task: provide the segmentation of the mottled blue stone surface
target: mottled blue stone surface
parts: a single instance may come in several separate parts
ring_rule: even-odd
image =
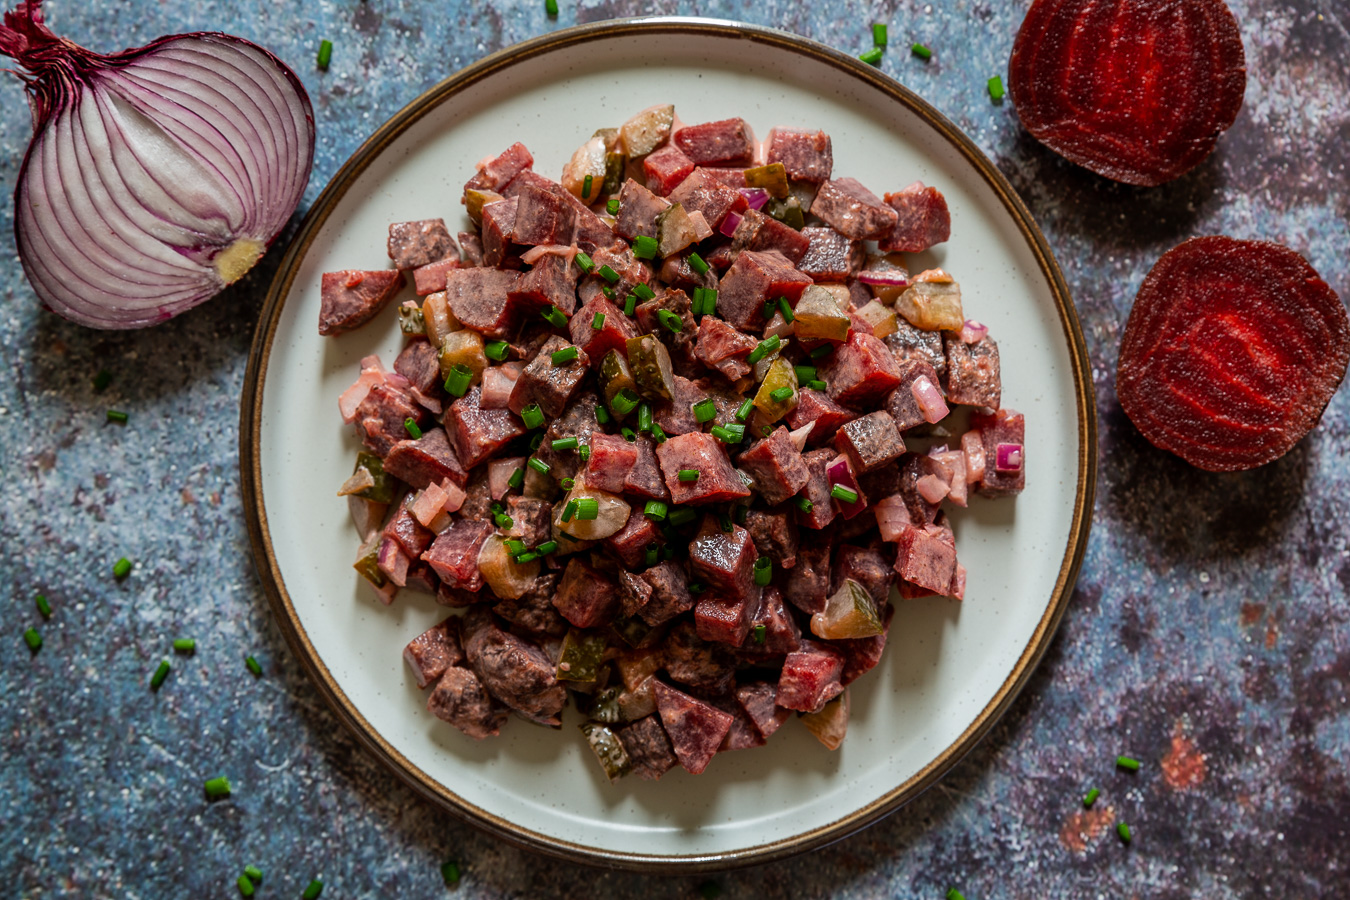
[[[319,149],[306,205],[373,127],[448,73],[510,43],[578,22],[652,13],[699,14],[781,27],[856,53],[870,46],[869,22],[888,21],[893,43],[881,65],[968,131],[1023,195],[1057,255],[1081,314],[1101,413],[1100,471],[1091,543],[1072,604],[1039,672],[990,737],[929,793],[881,824],[819,852],[780,864],[713,876],[724,897],[940,898],[954,884],[969,898],[1335,897],[1350,891],[1350,463],[1350,393],[1338,393],[1319,428],[1282,461],[1245,475],[1209,476],[1149,446],[1119,411],[1113,377],[1121,330],[1140,280],[1162,252],[1189,236],[1216,233],[1281,241],[1302,253],[1342,297],[1350,296],[1350,9],[1343,3],[1235,1],[1249,65],[1244,110],[1208,161],[1178,181],[1149,191],[1110,183],[1064,162],[1023,133],[1011,104],[991,104],[984,81],[1004,69],[1026,2],[630,2],[569,2],[550,20],[541,0],[324,2],[60,0],[47,9],[58,34],[109,51],[182,30],[225,30],[265,44],[298,71],[316,104]],[[267,873],[257,896],[296,898],[313,875],[328,882],[325,898],[439,897],[444,859],[461,860],[460,898],[697,897],[705,878],[603,873],[502,846],[414,796],[345,734],[284,646],[253,571],[238,490],[238,406],[250,338],[278,252],[225,296],[158,328],[127,334],[90,332],[39,310],[12,250],[0,276],[4,378],[0,380],[0,455],[8,475],[0,507],[5,603],[0,682],[0,872],[10,897],[235,897],[234,879],[249,862]],[[0,82],[0,191],[12,191],[31,128],[18,79]],[[206,804],[201,782],[225,773],[237,787],[230,802]],[[335,42],[330,71],[314,69],[319,39]],[[195,656],[174,656],[168,642],[181,635],[198,639]],[[174,670],[157,694],[146,683],[164,657]],[[115,380],[101,395],[91,388],[92,373],[107,367]],[[935,49],[926,65],[904,51],[913,39]],[[1144,761],[1137,774],[1115,770],[1118,752]],[[21,635],[34,625],[45,647],[30,655]],[[1090,814],[1077,801],[1093,785],[1104,793]],[[104,423],[108,406],[131,413],[126,427]],[[120,583],[110,568],[123,555],[137,564]],[[41,591],[55,611],[44,623],[32,603]],[[1114,834],[1119,820],[1135,829],[1128,848]],[[264,666],[259,679],[243,667],[250,653]]]

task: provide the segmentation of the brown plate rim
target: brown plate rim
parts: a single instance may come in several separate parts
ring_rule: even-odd
[[[988,733],[1028,682],[1062,619],[1087,546],[1095,488],[1097,441],[1095,405],[1084,338],[1065,280],[1038,226],[1013,187],[969,137],[924,100],[892,78],[850,56],[802,36],[748,23],[685,17],[652,17],[614,20],[575,26],[507,47],[463,69],[419,95],[374,132],[342,166],[307,213],[272,282],[254,336],[245,375],[240,424],[241,488],[248,532],[259,577],[285,639],[339,719],[362,744],[417,793],[490,834],[521,847],[558,858],[611,868],[689,874],[771,862],[824,846],[859,831],[911,801],[945,774]],[[372,728],[336,683],[306,635],[287,592],[272,547],[261,486],[260,453],[262,399],[271,347],[298,265],[323,224],[355,179],[399,136],[438,104],[523,58],[593,41],[656,33],[747,40],[806,56],[841,70],[906,106],[949,142],[976,168],[1013,218],[1051,286],[1071,356],[1078,416],[1077,490],[1069,540],[1050,601],[1029,642],[999,690],[962,734],[915,775],[868,805],[826,825],[769,843],[716,854],[649,854],[598,849],[542,835],[467,802],[414,765]]]

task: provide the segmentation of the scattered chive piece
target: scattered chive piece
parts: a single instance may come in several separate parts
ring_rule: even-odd
[[[645,283],[639,283],[633,287],[631,292],[644,301],[654,299],[655,295],[654,291]]]
[[[263,878],[263,873],[255,866],[250,864],[245,867],[244,872],[252,881],[260,883]]]
[[[522,540],[516,539],[507,539],[504,543],[510,554],[515,556],[525,552],[528,549]]]
[[[129,575],[132,569],[132,563],[126,557],[122,557],[113,565],[113,574],[116,579],[123,579]]]
[[[816,366],[795,366],[794,370],[799,383],[806,383],[815,380],[817,372]]]
[[[638,235],[634,240],[632,246],[634,256],[640,259],[651,259],[655,258],[659,250],[659,244],[655,237],[643,235]]]
[[[661,426],[657,423],[653,422],[651,429],[652,436],[658,444],[664,443],[668,438]]]
[[[467,392],[473,377],[472,370],[462,364],[455,364],[446,379],[444,386],[447,392],[456,397],[462,397]]]
[[[754,625],[753,635],[755,643],[762,645],[766,643],[767,630],[766,626],[762,624]]]
[[[814,505],[811,500],[803,496],[799,496],[794,499],[794,504],[804,513],[810,513],[812,510]]]
[[[34,628],[29,627],[24,633],[24,639],[30,650],[35,653],[41,649],[43,645],[42,635]]]
[[[558,13],[558,5],[557,0],[545,0],[545,8],[546,14],[550,17],[557,17]]]
[[[768,437],[773,433],[773,428],[769,425],[761,425],[761,433],[764,437]]]
[[[737,410],[734,417],[741,422],[745,422],[751,414],[754,408],[753,399],[746,399]]]
[[[725,426],[726,431],[733,435],[738,443],[744,436],[745,432],[745,425],[736,423],[732,423]]]
[[[574,258],[575,262],[583,272],[589,274],[594,268],[594,263],[590,256],[583,252],[579,251]]]
[[[582,198],[584,199],[589,197],[593,183],[593,175],[587,174],[583,180],[583,189]]]
[[[230,796],[231,792],[231,785],[228,778],[224,776],[208,779],[204,784],[204,788],[208,801],[218,800]]]
[[[571,436],[563,438],[551,440],[551,449],[560,451],[577,449],[579,442],[577,436]]]
[[[191,653],[195,652],[196,643],[194,639],[186,638],[181,638],[173,641],[172,647],[175,651],[181,653]]]
[[[706,274],[709,269],[708,263],[696,252],[690,252],[688,260],[691,267],[700,276]]]
[[[598,424],[602,425],[607,424],[610,420],[610,416],[608,411],[602,404],[595,404],[595,412]]]
[[[507,358],[509,351],[509,343],[505,341],[490,341],[486,343],[484,350],[486,356],[495,361],[503,361]]]
[[[772,560],[768,557],[759,557],[756,561],[753,568],[754,580],[755,584],[759,586],[767,586],[770,582],[772,578]]]
[[[535,551],[530,551],[515,557],[515,563],[523,565],[532,562],[539,558],[539,554]]]
[[[522,409],[521,416],[523,422],[528,429],[535,429],[541,427],[544,423],[544,415],[538,404],[531,404]]]
[[[789,303],[785,297],[779,297],[778,302],[779,310],[782,314],[785,323],[792,323],[795,319],[795,315]]]
[[[524,474],[524,467],[515,469],[508,481],[508,487],[512,489],[518,489],[523,486]]]
[[[316,58],[316,65],[321,70],[327,70],[330,64],[332,55],[333,45],[330,40],[322,39],[319,48]]]
[[[706,588],[699,582],[689,583],[688,588],[692,594],[701,594]]]
[[[727,431],[723,426],[714,426],[710,431],[713,436],[724,443],[730,444],[738,442],[733,437],[731,432]]]
[[[724,533],[733,534],[734,528],[731,517],[724,512],[718,512],[717,519],[720,528]]]
[[[565,490],[570,491],[575,486],[575,482],[573,478],[564,478],[559,481],[561,487]]]
[[[128,413],[112,409],[106,411],[106,421],[121,424],[127,424],[129,417]]]
[[[910,49],[913,55],[927,62],[932,57],[932,51],[925,45],[915,42]]]
[[[659,521],[665,520],[667,515],[668,509],[667,504],[661,501],[652,500],[646,503],[644,509],[644,515],[649,518]]]
[[[603,328],[606,318],[606,314],[602,312],[596,312],[593,318],[591,326],[593,330],[600,330]]]
[[[856,503],[858,499],[857,492],[842,485],[838,484],[832,484],[830,491],[831,497],[842,502],[849,503]]]
[[[419,439],[423,436],[420,428],[412,417],[407,417],[404,422],[404,426],[407,433],[415,440]]]
[[[736,505],[734,508],[734,518],[737,524],[745,525],[748,517],[749,506],[743,505]]]
[[[702,424],[715,419],[717,412],[715,402],[710,398],[706,398],[691,405],[691,409],[697,421]]]
[[[760,342],[756,347],[747,357],[747,361],[751,364],[757,363],[767,356],[778,350],[781,343],[781,339],[777,334],[772,336]]]
[[[45,596],[41,594],[37,594],[35,598],[35,602],[38,610],[44,618],[50,618],[52,614],[50,605]]]
[[[1116,764],[1118,767],[1132,771],[1137,771],[1140,767],[1140,762],[1136,759],[1122,755],[1117,757]]]
[[[622,418],[634,410],[638,405],[640,401],[637,394],[630,388],[623,388],[614,398],[611,404],[611,408],[613,412],[617,417]]]
[[[626,427],[621,428],[621,434],[626,441],[630,443],[634,443],[636,439],[636,435],[631,428],[624,426]]]
[[[620,209],[620,201],[616,196],[607,200],[606,208],[609,214],[613,216],[617,216]]]
[[[670,310],[662,309],[658,311],[658,318],[659,322],[672,332],[680,332],[684,329],[680,316]]]
[[[699,470],[693,469],[679,469],[677,478],[681,482],[692,482],[698,480],[699,476]]]
[[[946,895],[946,900],[965,900],[964,895],[954,887],[948,889]]]
[[[998,103],[1002,101],[1005,95],[1004,87],[1000,76],[996,75],[988,79],[988,91],[992,101]]]
[[[807,382],[805,387],[819,392],[823,392],[827,390],[827,384],[824,380],[815,379]]]
[[[645,565],[649,567],[654,566],[658,562],[660,549],[654,542],[645,549],[644,560]]]
[[[543,440],[545,436],[545,432],[541,430],[534,433],[531,437],[528,446],[531,453],[536,452],[542,445]]]
[[[302,896],[302,900],[318,900],[323,890],[323,882],[316,878],[307,886]],[[556,7],[556,0],[548,0],[548,3]]]
[[[170,671],[171,666],[168,660],[162,660],[152,675],[150,682],[150,688],[157,691],[166,679]]]
[[[570,522],[572,518],[576,515],[578,508],[578,501],[575,499],[568,501],[561,516],[561,521],[564,523]]]
[[[1096,788],[1092,788],[1084,797],[1082,801],[1084,808],[1091,808],[1100,795],[1100,790]]]
[[[452,859],[445,862],[440,869],[444,882],[448,886],[454,886],[460,881],[461,875],[458,861]],[[550,0],[550,2],[556,2],[556,0]]]
[[[556,306],[550,306],[541,312],[542,317],[551,325],[555,327],[562,328],[567,326],[567,318]]]
[[[872,28],[873,39],[875,47],[886,47],[888,40],[888,29],[886,23],[873,23]]]
[[[611,284],[617,283],[620,279],[619,274],[608,265],[603,265],[598,269],[598,274]]]
[[[503,505],[498,500],[491,503],[489,508],[494,515],[502,513],[504,509]]]
[[[630,317],[634,315],[636,304],[636,297],[634,293],[630,293],[625,299],[624,304],[623,311],[625,315]]]
[[[638,411],[638,430],[641,432],[650,432],[653,422],[653,416],[650,404],[645,402],[640,404]]]
[[[763,313],[765,319],[771,319],[777,309],[777,305],[775,301],[770,299],[764,302]]]
[[[576,514],[578,519],[583,520],[597,520],[599,509],[598,499],[594,498],[581,498],[577,500],[577,507]]]
[[[603,295],[608,299],[613,300],[616,298],[616,294],[613,288],[609,285],[603,285],[601,288]]]
[[[579,456],[583,463],[588,462],[591,454],[590,446],[584,445],[578,449]]]
[[[1132,837],[1130,827],[1127,823],[1122,821],[1118,824],[1116,829],[1119,836],[1122,841],[1127,844],[1131,842]]]
[[[529,466],[541,474],[548,474],[550,467],[549,465],[536,457],[531,457],[528,461]]]
[[[826,343],[812,349],[809,353],[810,358],[814,360],[818,360],[830,355],[833,353],[834,348],[832,344]]]
[[[695,520],[696,514],[692,509],[682,508],[671,512],[668,519],[669,524],[673,527],[681,527]],[[696,470],[681,470],[684,471],[694,471],[696,480],[698,474]]]
[[[260,677],[263,673],[262,667],[252,655],[246,657],[245,664],[249,671],[256,677]]]
[[[574,346],[570,346],[551,353],[550,359],[553,366],[558,366],[565,365],[575,360],[579,357],[579,349]]]
[[[241,874],[236,881],[238,888],[241,895],[245,897],[253,897],[255,888],[252,882],[246,874]]]
[[[101,392],[107,388],[111,383],[113,375],[107,369],[98,371],[93,380],[93,387],[96,392]]]
[[[541,544],[536,548],[536,552],[542,555],[548,555],[554,553],[557,549],[558,545],[556,541],[551,540]]]
[[[781,403],[786,401],[793,396],[793,388],[785,386],[777,389],[770,392],[770,397],[774,402]]]
[[[884,54],[880,48],[875,47],[859,55],[860,60],[870,65],[877,66],[881,63]]]

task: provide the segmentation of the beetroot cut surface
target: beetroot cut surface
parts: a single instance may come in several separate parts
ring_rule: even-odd
[[[1011,97],[1024,126],[1036,138],[1064,157],[1105,177],[1130,184],[1150,186],[1173,180],[1198,165],[1213,151],[1218,135],[1232,125],[1242,105],[1246,81],[1245,56],[1237,23],[1223,0],[1035,0],[1020,28],[1011,57],[1009,75]]]
[[[1217,236],[1191,239],[1167,252],[1145,277],[1128,320],[1119,355],[1116,389],[1123,409],[1147,440],[1200,468],[1212,471],[1238,471],[1260,466],[1283,456],[1315,425],[1345,375],[1350,356],[1350,317],[1339,297],[1298,253],[1278,244]]]

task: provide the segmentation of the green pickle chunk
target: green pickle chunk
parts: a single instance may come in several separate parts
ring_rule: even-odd
[[[572,628],[564,638],[560,652],[556,675],[558,681],[589,682],[595,681],[599,676],[600,668],[604,661],[607,642],[603,635]]]
[[[798,404],[798,382],[794,366],[786,358],[778,357],[772,363],[754,398],[754,405],[768,422],[777,421],[793,410]],[[785,399],[779,400],[772,397],[773,393],[782,388],[788,388],[792,393]]]
[[[374,454],[362,451],[358,453],[356,465],[353,472],[365,469],[370,475],[374,483],[368,487],[354,495],[377,503],[391,503],[394,497],[394,490],[393,479],[384,472],[381,458]]]
[[[378,550],[383,536],[377,532],[369,541],[362,545],[358,552],[357,558],[353,564],[353,568],[365,579],[377,588],[383,588],[387,583],[387,578],[378,565]]]
[[[594,721],[606,724],[617,724],[624,721],[622,714],[619,700],[623,690],[621,685],[613,685],[598,691],[593,695],[587,714]]]
[[[773,218],[799,231],[805,226],[805,220],[801,204],[797,197],[791,196],[785,199],[771,198],[763,208],[763,212]]]
[[[397,309],[400,328],[404,335],[426,335],[425,318],[421,308],[401,306]]]
[[[789,195],[789,186],[784,164],[780,162],[776,162],[767,165],[745,169],[744,176],[747,187],[756,187],[765,189],[774,199],[785,200]]]
[[[631,761],[622,743],[615,732],[605,725],[597,722],[586,722],[579,727],[610,781],[613,781],[627,774],[632,768]]]
[[[639,394],[650,399],[673,400],[673,371],[668,349],[651,334],[628,339],[627,344],[628,359]]]
[[[617,350],[610,350],[602,359],[598,375],[601,389],[606,406],[612,406],[615,396],[625,389],[637,391],[637,384],[628,362]]]

